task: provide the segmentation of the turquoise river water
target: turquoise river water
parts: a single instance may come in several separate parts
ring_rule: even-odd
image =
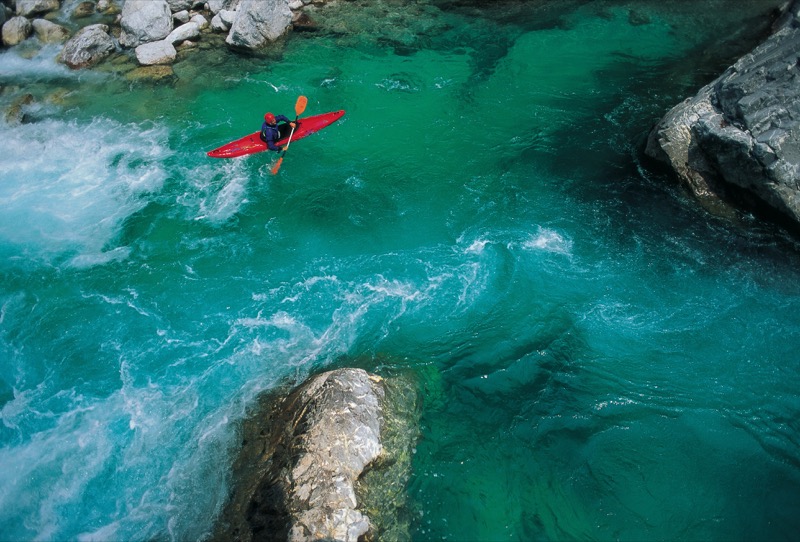
[[[643,139],[659,116],[713,78],[755,43],[756,21],[766,21],[778,0],[475,2],[340,2],[317,11],[320,31],[294,34],[263,54],[248,58],[222,49],[196,50],[175,65],[175,78],[157,84],[134,82],[105,68],[73,73],[55,62],[55,48],[0,52],[0,100],[5,109],[30,92],[21,122],[0,120],[0,540],[196,540],[208,535],[226,497],[239,422],[261,392],[327,368],[353,364],[384,374],[405,370],[419,375],[424,405],[408,494],[413,540],[797,540],[800,532],[800,253],[797,242],[752,216],[734,222],[710,216],[642,158]],[[268,172],[274,155],[215,161],[204,152],[258,128],[265,110],[291,115],[300,94],[308,97],[307,115],[345,109],[342,121],[292,146],[277,177]]]

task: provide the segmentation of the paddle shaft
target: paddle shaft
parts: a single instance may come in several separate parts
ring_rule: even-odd
[[[277,174],[281,166],[284,157],[290,145],[300,115],[304,112],[307,102],[307,98],[304,96],[300,96],[297,101],[295,107],[296,117],[286,146],[283,150],[280,157],[276,162],[272,169],[272,174]]]

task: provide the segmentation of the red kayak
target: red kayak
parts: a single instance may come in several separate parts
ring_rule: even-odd
[[[267,147],[265,142],[260,139],[260,130],[212,150],[207,152],[208,157],[219,158],[232,158],[265,151]],[[332,112],[298,119],[294,133],[292,137],[292,141],[298,140],[310,135],[328,126],[346,114],[344,110]],[[282,146],[287,144],[291,128],[288,124],[280,124],[281,139],[277,140],[275,145]]]

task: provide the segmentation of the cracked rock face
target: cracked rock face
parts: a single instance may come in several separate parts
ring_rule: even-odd
[[[705,87],[694,97],[673,108],[650,134],[646,151],[648,155],[666,162],[701,200],[715,197],[728,186],[743,191],[800,226],[800,1],[796,1],[789,10],[780,28],[762,44],[739,60],[715,81]]]
[[[244,430],[245,435],[242,453],[234,468],[234,490],[213,540],[333,540],[347,542],[380,538],[382,534],[398,540],[409,540],[407,523],[398,519],[405,502],[404,491],[409,474],[412,443],[415,439],[418,410],[415,384],[408,379],[396,378],[385,380],[359,369],[341,369],[314,376],[279,403],[268,407],[269,413],[259,413]]]
[[[305,429],[293,439],[292,447],[298,460],[284,481],[289,491],[288,508],[292,523],[288,539],[294,541],[323,538],[355,542],[370,529],[369,519],[359,511],[355,493],[355,483],[367,466],[383,452],[380,437],[381,411],[379,400],[384,394],[382,387],[372,380],[365,371],[355,370],[346,372],[325,373],[312,380],[303,390],[298,399],[305,407],[297,423]]]

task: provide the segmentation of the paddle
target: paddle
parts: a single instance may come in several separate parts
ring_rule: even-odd
[[[295,122],[295,126],[293,126],[286,146],[283,150],[281,155],[274,165],[271,171],[272,175],[277,174],[281,166],[282,162],[291,142],[299,116],[304,112],[308,101],[306,97],[302,95],[298,97],[295,107],[296,117]]]

